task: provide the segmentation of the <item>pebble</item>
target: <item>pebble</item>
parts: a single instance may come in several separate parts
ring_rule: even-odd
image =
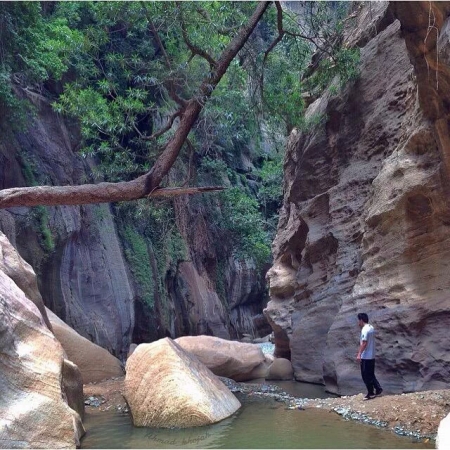
[[[102,404],[105,403],[105,399],[101,397],[102,398],[98,398],[94,396],[91,396],[86,399],[85,398],[84,404],[88,406],[97,407],[98,407]]]

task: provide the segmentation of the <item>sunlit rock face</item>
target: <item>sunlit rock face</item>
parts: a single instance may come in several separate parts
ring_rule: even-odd
[[[51,325],[47,316],[43,300],[38,288],[36,276],[32,268],[19,254],[8,239],[4,233],[0,232],[0,271],[12,279],[15,283],[24,293],[37,307],[48,328],[51,330]]]
[[[83,413],[82,388],[76,377],[78,369],[71,363],[65,360],[65,354],[61,346],[47,326],[38,308],[25,294],[13,280],[28,276],[27,272],[21,275],[9,276],[0,268],[0,347],[1,351],[0,364],[0,440],[2,448],[76,448],[84,432],[79,414],[68,406],[68,402]],[[2,240],[0,244],[1,250],[6,245],[1,234]]]
[[[387,392],[399,392],[448,387],[447,367],[450,360],[450,344],[446,336],[450,323],[449,278],[450,253],[449,162],[450,142],[447,121],[450,103],[449,48],[448,39],[440,38],[440,60],[436,55],[436,32],[427,36],[429,8],[436,17],[436,28],[449,30],[447,3],[393,3],[372,4],[374,9],[368,13],[367,4],[359,9],[356,21],[359,28],[348,34],[347,41],[361,47],[360,78],[338,95],[326,93],[308,108],[308,116],[320,115],[324,120],[305,134],[294,130],[289,140],[285,162],[285,195],[276,238],[273,245],[274,263],[268,274],[271,299],[265,311],[275,331],[276,357],[291,357],[296,380],[325,383],[328,390],[341,394],[360,393],[364,388],[356,360],[359,332],[356,318],[357,312],[366,312],[377,331],[377,376]]]
[[[182,428],[201,426],[215,423],[231,415],[241,407],[240,403],[223,382],[195,357],[186,352],[176,343],[169,338],[165,338],[149,344],[140,344],[127,361],[125,384],[125,397],[130,407],[134,425],[163,428],[177,427]]]

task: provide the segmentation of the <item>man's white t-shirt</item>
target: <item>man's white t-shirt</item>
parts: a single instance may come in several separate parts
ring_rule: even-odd
[[[363,341],[367,341],[367,345],[365,349],[361,355],[361,359],[375,359],[375,331],[372,325],[366,323],[361,330],[361,336],[360,345]]]

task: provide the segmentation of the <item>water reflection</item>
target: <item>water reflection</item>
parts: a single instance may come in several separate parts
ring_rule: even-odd
[[[93,415],[87,415],[86,422],[87,435],[82,442],[82,448],[210,448],[311,448],[347,448],[434,448],[431,444],[413,442],[407,438],[397,436],[391,432],[370,426],[344,420],[334,413],[330,413],[323,410],[287,410],[284,404],[255,397],[245,400],[241,409],[231,417],[211,426],[183,429],[154,429],[133,427],[129,416],[116,413]]]

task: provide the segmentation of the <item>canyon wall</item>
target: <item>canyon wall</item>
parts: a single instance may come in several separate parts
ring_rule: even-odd
[[[262,276],[251,261],[240,261],[227,255],[226,242],[221,245],[222,253],[214,246],[219,240],[208,222],[208,214],[201,199],[181,198],[175,202],[176,222],[185,252],[166,264],[159,263],[150,243],[142,238],[134,227],[133,218],[124,214],[119,218],[113,204],[27,208],[23,207],[0,210],[0,228],[37,273],[39,286],[45,305],[83,336],[123,359],[126,355],[131,342],[149,342],[167,336],[174,338],[184,335],[209,334],[226,338],[271,331],[261,311],[266,292]],[[67,185],[92,182],[93,161],[78,154],[80,139],[76,125],[53,112],[49,100],[39,93],[16,87],[17,96],[33,103],[36,113],[29,116],[24,129],[12,129],[7,117],[1,117],[0,160],[0,188],[46,184]],[[132,230],[132,238],[136,240],[135,247],[130,249],[124,242],[124,230]],[[142,293],[142,283],[148,283],[153,290],[147,298]],[[134,252],[142,256],[134,266],[129,265]],[[217,269],[219,259],[224,261],[222,271]]]
[[[446,336],[450,323],[449,276],[450,254],[449,161],[450,49],[448,36],[450,7],[447,2],[372,2],[362,4],[352,15],[345,39],[347,45],[361,47],[360,78],[338,93],[328,90],[307,109],[309,117],[320,117],[320,123],[307,132],[294,131],[290,137],[285,158],[285,195],[276,237],[273,245],[274,263],[268,274],[271,300],[264,311],[275,332],[277,356],[291,357],[297,380],[324,384],[329,391],[341,394],[352,394],[364,391],[356,356],[359,340],[357,312],[366,312],[377,331],[377,375],[386,392],[401,392],[448,387],[449,342]]]

